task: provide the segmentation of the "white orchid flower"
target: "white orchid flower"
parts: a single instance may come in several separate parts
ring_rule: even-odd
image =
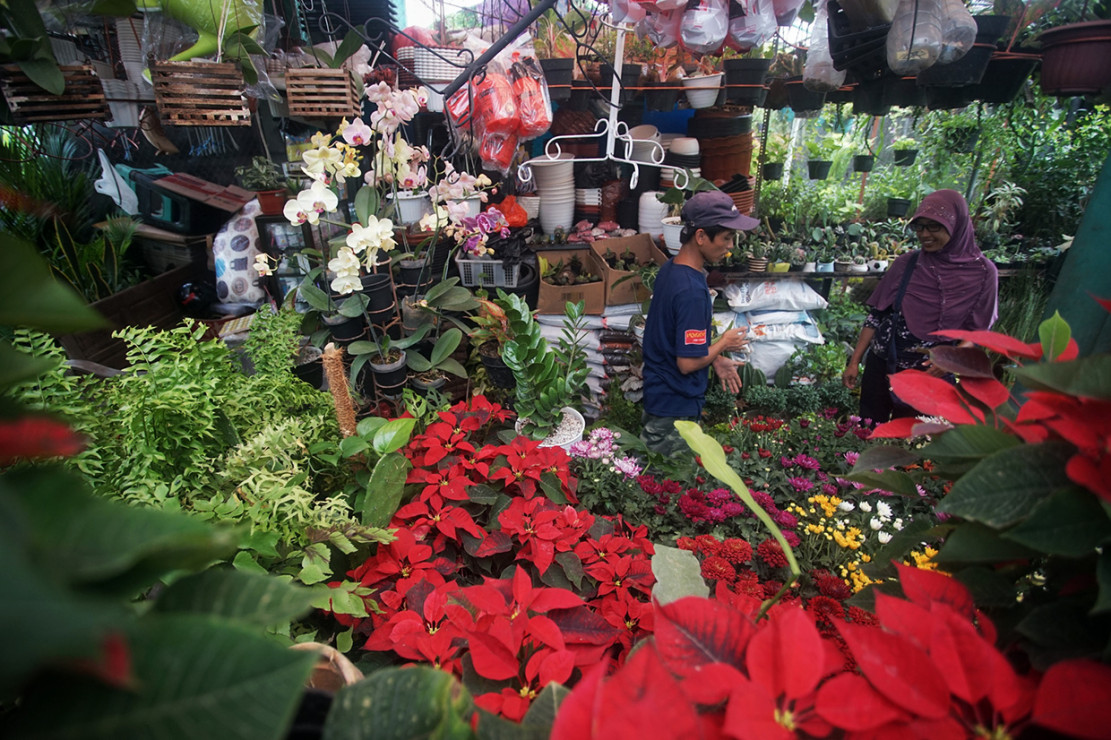
[[[336,251],[335,255],[328,263],[328,269],[338,275],[350,276],[351,275],[358,276],[360,268],[360,262],[353,249],[346,247],[341,247]]]
[[[351,293],[361,289],[362,285],[360,278],[356,275],[338,275],[330,284],[332,291],[342,295]]]
[[[339,202],[338,197],[323,180],[315,180],[309,187],[298,194],[297,199],[308,214],[308,221],[313,224],[318,222],[320,213],[331,213],[336,211]]]
[[[330,147],[321,147],[305,151],[301,157],[306,166],[302,168],[313,176],[317,176],[329,171],[334,171],[343,162],[343,156],[337,149]]]
[[[309,219],[309,210],[298,198],[287,201],[283,209],[283,214],[292,225],[297,226],[306,223]],[[312,213],[315,217],[315,212]]]
[[[259,276],[268,276],[273,274],[270,263],[270,257],[265,253],[258,253],[254,259],[254,269]]]

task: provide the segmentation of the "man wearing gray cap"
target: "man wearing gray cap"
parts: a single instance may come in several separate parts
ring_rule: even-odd
[[[676,420],[699,420],[708,382],[707,366],[712,366],[726,391],[737,393],[742,389],[736,363],[724,354],[747,346],[746,327],[731,328],[712,342],[712,302],[706,280],[705,265],[719,261],[733,248],[736,231],[757,228],[759,221],[740,213],[729,195],[719,191],[698,192],[688,200],[682,210],[682,246],[678,254],[661,267],[655,282],[643,340],[644,371],[643,426],[641,437],[649,449],[669,457],[688,448],[673,426]]]

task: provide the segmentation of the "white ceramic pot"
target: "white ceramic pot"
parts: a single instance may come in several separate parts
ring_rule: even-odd
[[[395,215],[398,223],[405,225],[417,224],[425,215],[432,213],[432,205],[430,196],[426,193],[415,193],[403,192],[390,197],[395,206]]]
[[[474,195],[463,200],[467,207],[467,216],[473,218],[478,216],[481,211],[483,205],[480,196]]]
[[[868,265],[870,271],[880,272],[885,271],[888,267],[888,260],[883,260],[877,259],[869,262]]]
[[[562,407],[563,418],[571,417],[571,422],[567,430],[556,430],[564,432],[557,437],[554,432],[540,442],[540,446],[545,447],[558,446],[569,452],[570,446],[582,440],[585,427],[585,421],[581,413],[571,407]],[[522,421],[518,420],[515,425],[516,432],[520,435],[523,425]]]
[[[852,272],[858,272],[863,273],[868,272],[869,268],[867,263],[859,264],[854,262],[850,264],[849,271]]]
[[[716,103],[720,90],[723,74],[718,74],[702,76],[684,79],[683,84],[688,102],[692,108],[699,109],[712,107]]]
[[[802,272],[807,273],[811,273],[816,272],[817,268],[817,262],[806,262],[803,266]]]
[[[517,203],[524,209],[529,220],[535,219],[539,216],[541,205],[541,200],[540,196],[517,196]]]
[[[662,218],[663,237],[666,247],[669,253],[674,256],[678,254],[682,246],[681,237],[681,233],[683,226],[681,216]]]

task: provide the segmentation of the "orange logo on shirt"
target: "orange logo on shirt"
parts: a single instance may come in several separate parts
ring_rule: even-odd
[[[706,343],[707,334],[707,330],[685,330],[685,345],[700,345]]]

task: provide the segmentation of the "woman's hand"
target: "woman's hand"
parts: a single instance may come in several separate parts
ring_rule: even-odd
[[[851,389],[855,388],[859,379],[859,363],[857,362],[850,361],[849,365],[847,366],[842,375],[842,382],[845,387]]]

